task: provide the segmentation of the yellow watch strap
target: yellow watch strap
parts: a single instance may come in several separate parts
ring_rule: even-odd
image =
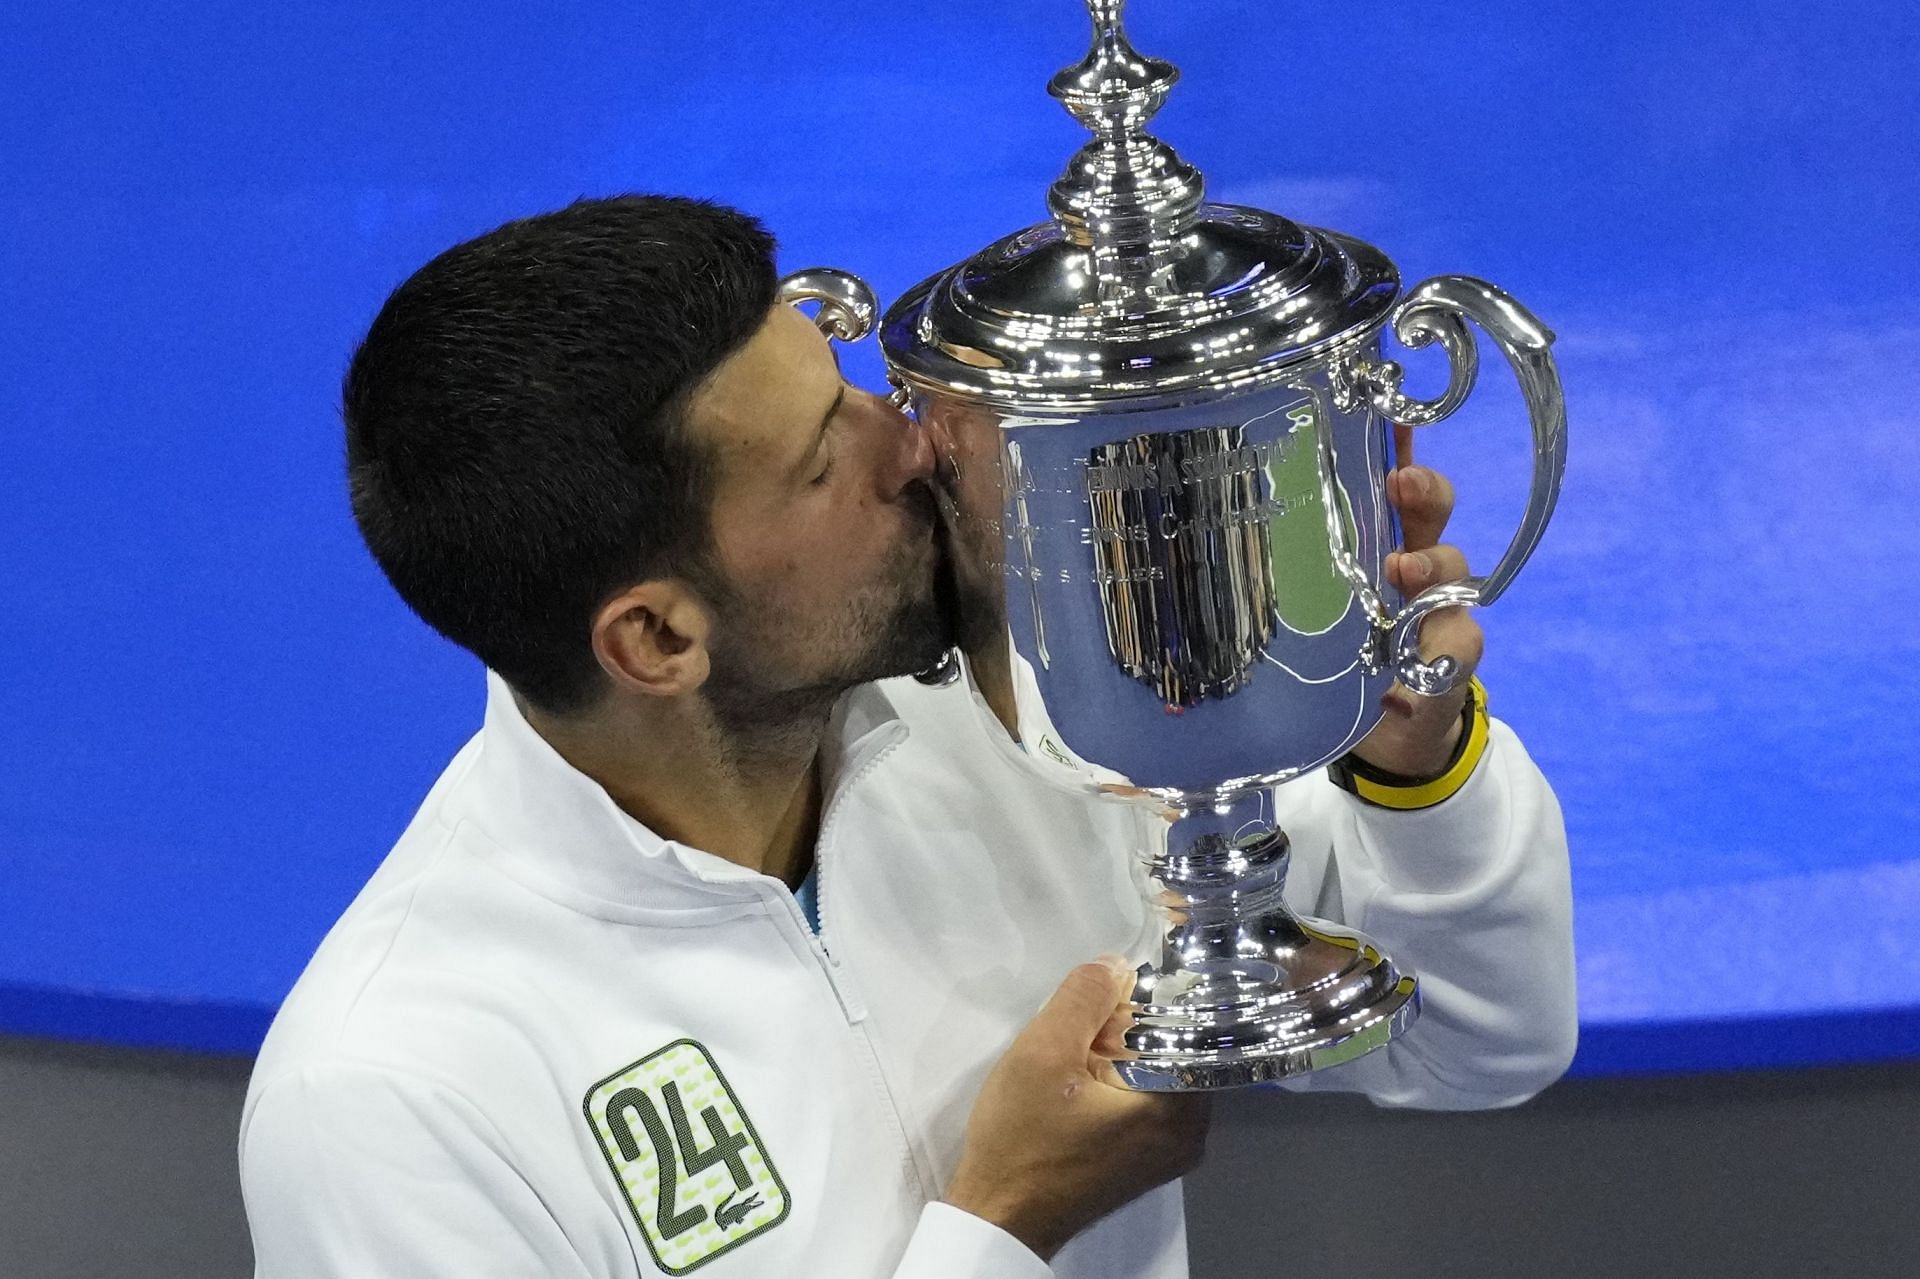
[[[1448,769],[1438,777],[1426,782],[1404,785],[1396,785],[1368,779],[1355,772],[1349,774],[1350,787],[1354,794],[1371,803],[1391,809],[1409,811],[1435,806],[1459,791],[1473,774],[1491,739],[1486,691],[1476,676],[1470,681],[1469,712],[1466,718],[1465,739]]]

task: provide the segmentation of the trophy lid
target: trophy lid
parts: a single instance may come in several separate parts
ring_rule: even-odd
[[[1065,409],[1104,401],[1251,385],[1279,375],[1380,322],[1396,299],[1400,283],[1393,263],[1368,244],[1252,208],[1203,202],[1202,176],[1164,143],[1142,131],[1179,76],[1173,65],[1135,52],[1120,26],[1124,0],[1088,0],[1095,36],[1085,60],[1054,75],[1048,91],[1094,134],[1049,191],[1052,220],[1015,233],[910,289],[885,315],[880,338],[894,374],[912,385],[1006,406]]]

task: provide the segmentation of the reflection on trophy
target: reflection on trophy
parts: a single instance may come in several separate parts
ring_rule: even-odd
[[[1279,1079],[1349,1060],[1386,1043],[1417,1015],[1416,979],[1365,935],[1295,915],[1282,900],[1290,844],[1272,820],[1269,790],[1341,756],[1381,720],[1383,695],[1396,680],[1423,695],[1447,691],[1461,676],[1450,661],[1421,660],[1419,621],[1438,607],[1491,604],[1525,563],[1550,519],[1564,462],[1564,410],[1547,329],[1495,286],[1460,276],[1435,278],[1402,295],[1396,267],[1371,245],[1252,208],[1204,203],[1201,175],[1143,129],[1178,77],[1171,65],[1135,52],[1120,29],[1121,0],[1089,0],[1095,39],[1084,61],[1057,74],[1048,88],[1094,135],[1050,191],[1051,220],[1009,236],[908,291],[879,324],[890,373],[923,422],[958,443],[962,551],[984,559],[1001,584],[1013,649],[1030,666],[1059,741],[1102,776],[1075,774],[1096,802],[1142,804],[1165,819],[1165,839],[1138,851],[1165,928],[1158,960],[1141,966],[1122,1077],[1141,1090],[1208,1089]],[[1393,425],[1422,426],[1450,415],[1473,389],[1478,354],[1469,319],[1490,335],[1518,376],[1531,419],[1536,458],[1524,521],[1493,572],[1401,600],[1386,583],[1383,562],[1400,538],[1386,490]],[[1451,361],[1448,390],[1431,402],[1408,397],[1380,345],[1387,327],[1410,348],[1438,341]],[[816,272],[798,295],[828,299],[860,329],[870,322],[872,298],[856,280]]]

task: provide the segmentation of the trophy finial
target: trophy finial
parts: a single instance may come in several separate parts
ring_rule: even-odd
[[[1125,0],[1086,0],[1095,26],[1092,48],[1080,64],[1060,70],[1050,81],[1048,89],[1082,124],[1098,136],[1116,139],[1139,129],[1157,112],[1180,73],[1164,60],[1142,57],[1128,42],[1120,22]]]
[[[1204,194],[1202,176],[1164,143],[1142,131],[1180,76],[1170,62],[1141,55],[1128,41],[1120,21],[1125,0],[1085,0],[1093,23],[1093,42],[1084,60],[1055,74],[1047,88],[1094,136],[1050,190],[1049,207],[1070,239],[1094,249],[1103,274],[1163,277],[1174,240],[1194,222]]]

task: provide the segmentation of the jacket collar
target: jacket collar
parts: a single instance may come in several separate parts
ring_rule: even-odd
[[[445,818],[450,824],[471,823],[515,866],[515,873],[565,900],[646,909],[687,909],[762,898],[776,880],[689,845],[664,838],[621,810],[599,784],[573,767],[527,722],[504,679],[488,670],[485,718],[473,764],[448,797]],[[863,761],[907,735],[907,725],[879,685],[865,685],[851,691],[836,707],[823,743],[822,764],[830,803],[837,782],[852,775]]]

